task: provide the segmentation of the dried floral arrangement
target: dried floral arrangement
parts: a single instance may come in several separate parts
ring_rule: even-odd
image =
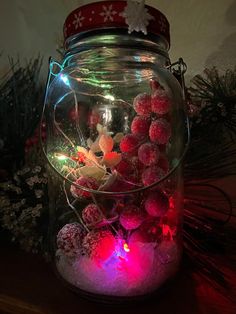
[[[47,175],[41,166],[27,167],[27,166],[17,171],[10,180],[0,183],[0,188],[1,192],[0,197],[1,214],[0,215],[2,227],[11,233],[11,240],[20,244],[20,245],[25,251],[30,252],[37,253],[46,247],[45,239],[46,237],[48,225],[48,220],[47,181]]]
[[[192,141],[186,159],[184,170],[186,190],[185,196],[184,213],[185,218],[184,227],[184,240],[186,252],[205,276],[220,286],[226,286],[225,274],[211,260],[211,250],[219,251],[233,249],[233,239],[232,232],[225,229],[225,224],[232,214],[232,208],[231,201],[223,191],[205,181],[210,179],[235,174],[236,164],[233,157],[236,153],[235,144],[236,118],[236,70],[229,70],[221,76],[215,68],[205,71],[205,76],[198,76],[193,79],[193,86],[188,90],[189,94],[188,103],[192,134]],[[47,178],[39,150],[38,135],[39,113],[42,107],[42,88],[38,83],[38,77],[42,60],[39,58],[29,63],[24,69],[20,64],[11,62],[12,69],[1,81],[0,86],[1,94],[0,99],[1,135],[1,153],[3,157],[3,161],[10,157],[14,164],[14,171],[10,172],[6,162],[2,163],[0,169],[8,169],[8,178],[1,178],[0,189],[0,220],[2,227],[10,232],[12,239],[17,242],[26,250],[34,252],[45,252],[44,243],[47,237],[48,217]],[[98,126],[98,138],[88,144],[90,150],[78,147],[78,154],[75,158],[87,158],[93,161],[98,175],[104,172],[108,162],[118,163],[120,155],[112,151],[113,144],[122,140],[122,134],[117,134],[115,138],[111,138],[102,127]],[[216,199],[223,199],[224,205],[221,209],[207,199],[202,200],[201,189],[210,191],[217,195]],[[93,153],[99,144],[103,154],[97,168],[98,162]],[[205,132],[206,125],[210,130],[206,139]],[[222,213],[220,219],[214,217],[218,212]],[[79,171],[88,171],[85,164]],[[105,154],[109,154],[112,158],[107,161]],[[209,218],[209,210],[214,219]],[[228,242],[223,241],[227,235]],[[10,121],[10,123],[3,123],[3,121]]]

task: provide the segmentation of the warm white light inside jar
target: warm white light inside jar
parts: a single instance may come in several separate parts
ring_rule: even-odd
[[[55,208],[53,213],[54,231],[52,242],[55,252],[57,269],[61,277],[81,292],[108,296],[125,297],[146,295],[154,291],[177,272],[181,255],[181,212],[182,192],[180,163],[183,153],[184,113],[181,88],[166,66],[168,55],[160,38],[160,44],[156,43],[138,36],[124,35],[122,30],[120,36],[117,31],[111,42],[107,39],[106,46],[101,45],[99,32],[91,41],[89,35],[82,39],[83,45],[77,44],[72,36],[69,42],[68,52],[58,74],[51,73],[54,77],[48,87],[46,101],[46,113],[47,135],[46,152],[49,163],[61,179],[61,183],[52,182]],[[124,10],[125,1],[110,1],[115,10]],[[95,5],[95,10],[101,10],[107,1]],[[140,50],[134,45],[138,42],[141,46]],[[85,6],[82,13],[90,7]],[[54,68],[52,62],[50,69]]]

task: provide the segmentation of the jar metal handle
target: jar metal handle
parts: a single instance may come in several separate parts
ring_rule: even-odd
[[[169,69],[179,82],[181,86],[182,90],[182,95],[184,104],[184,108],[186,115],[186,121],[187,137],[187,141],[185,145],[185,148],[182,155],[180,159],[180,163],[183,160],[189,147],[191,139],[190,128],[190,123],[189,118],[187,114],[187,108],[186,89],[185,80],[184,76],[187,70],[187,66],[183,59],[184,58],[179,58],[178,61],[175,62],[171,64],[167,67]]]

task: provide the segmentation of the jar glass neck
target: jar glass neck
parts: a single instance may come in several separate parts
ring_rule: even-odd
[[[161,66],[165,66],[170,63],[168,52],[168,43],[162,38],[157,36],[131,35],[127,34],[127,29],[125,32],[112,30],[102,30],[95,32],[95,31],[85,34],[69,38],[66,43],[65,59],[70,59],[70,64],[77,55],[84,60],[88,57],[91,58],[92,56],[97,57],[97,56],[107,58],[119,58],[119,61],[130,61],[137,57],[139,62],[153,62],[157,63]]]

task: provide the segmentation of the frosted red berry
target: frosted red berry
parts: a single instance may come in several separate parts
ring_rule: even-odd
[[[141,211],[137,206],[133,205],[127,205],[124,209],[120,216],[120,222],[123,227],[127,230],[132,230],[138,228],[142,223],[144,219],[143,213]]]
[[[123,156],[124,160],[123,158],[122,160],[116,169],[118,173],[120,173],[125,180],[133,185],[133,189],[134,187],[133,183],[134,184],[140,184],[140,177],[142,172],[145,167],[143,163],[141,163],[138,157],[139,156]]]
[[[149,129],[151,122],[150,118],[149,118],[146,116],[136,116],[133,120],[131,126],[131,132],[136,135],[142,137],[147,137],[149,133]]]
[[[165,215],[169,208],[169,201],[167,196],[162,192],[158,190],[152,192],[150,192],[147,197],[144,204],[145,209],[150,216],[156,217],[160,217]]]
[[[151,111],[151,96],[145,93],[143,93],[136,96],[133,103],[134,109],[138,115],[150,115]]]
[[[87,205],[83,210],[82,213],[82,217],[85,223],[89,225],[94,225],[103,219],[103,215],[100,209],[97,205],[92,203],[92,204]]]
[[[138,157],[139,156],[135,156],[131,158],[130,161],[132,164],[134,168],[136,173],[142,172],[145,167],[145,166],[140,160]]]
[[[136,182],[140,182],[141,175],[145,167],[145,165],[139,160],[138,156],[135,156],[130,159],[130,160],[135,170],[134,173],[135,178],[137,178],[133,181]]]
[[[109,258],[115,251],[116,240],[111,231],[107,230],[99,229],[101,230],[93,230],[91,231],[84,237],[82,245],[83,249],[83,252],[91,258],[101,260],[105,260]]]
[[[160,180],[165,174],[165,172],[161,168],[154,165],[154,166],[149,167],[144,170],[142,174],[142,181],[144,186],[147,186],[152,184]]]
[[[139,229],[135,230],[130,237],[129,241],[129,245],[130,244],[138,242],[145,243],[156,242],[160,242],[162,237],[162,229],[160,223],[160,219],[158,218],[151,217],[150,219],[146,219],[142,224]]]
[[[127,158],[129,157],[123,155],[122,159],[119,164],[115,167],[115,170],[119,173],[122,178],[120,179],[124,179],[127,182],[133,183],[136,184],[139,178],[139,170],[140,162],[136,159],[138,159],[136,156]]]
[[[151,104],[152,112],[153,112],[157,114],[162,115],[166,114],[170,111],[171,107],[171,101],[165,90],[161,89],[156,89],[151,98]]]
[[[149,131],[149,136],[151,141],[158,144],[166,144],[169,140],[171,136],[171,127],[170,125],[165,119],[161,118],[152,122]]]
[[[156,164],[157,164],[159,157],[160,153],[158,148],[157,145],[156,145],[152,143],[143,143],[139,148],[138,153],[138,157],[139,159],[144,165],[149,166]]]
[[[69,257],[73,257],[77,255],[81,251],[82,241],[85,235],[85,232],[82,226],[78,223],[69,223],[71,224],[67,224],[58,232],[57,237],[57,246],[60,251],[65,255]]]
[[[74,182],[76,184],[89,189],[96,190],[98,189],[99,185],[96,179],[95,179],[91,177],[84,177],[82,176]],[[88,198],[91,197],[91,193],[82,189],[79,188],[73,185],[71,185],[70,191],[74,197],[84,198]]]
[[[132,166],[129,161],[128,161],[124,159],[122,159],[119,163],[119,164],[115,166],[115,169],[120,175],[125,177],[133,172]]]
[[[120,150],[125,153],[130,153],[135,152],[138,148],[139,144],[139,140],[137,136],[133,134],[128,134],[124,136],[120,143]]]

